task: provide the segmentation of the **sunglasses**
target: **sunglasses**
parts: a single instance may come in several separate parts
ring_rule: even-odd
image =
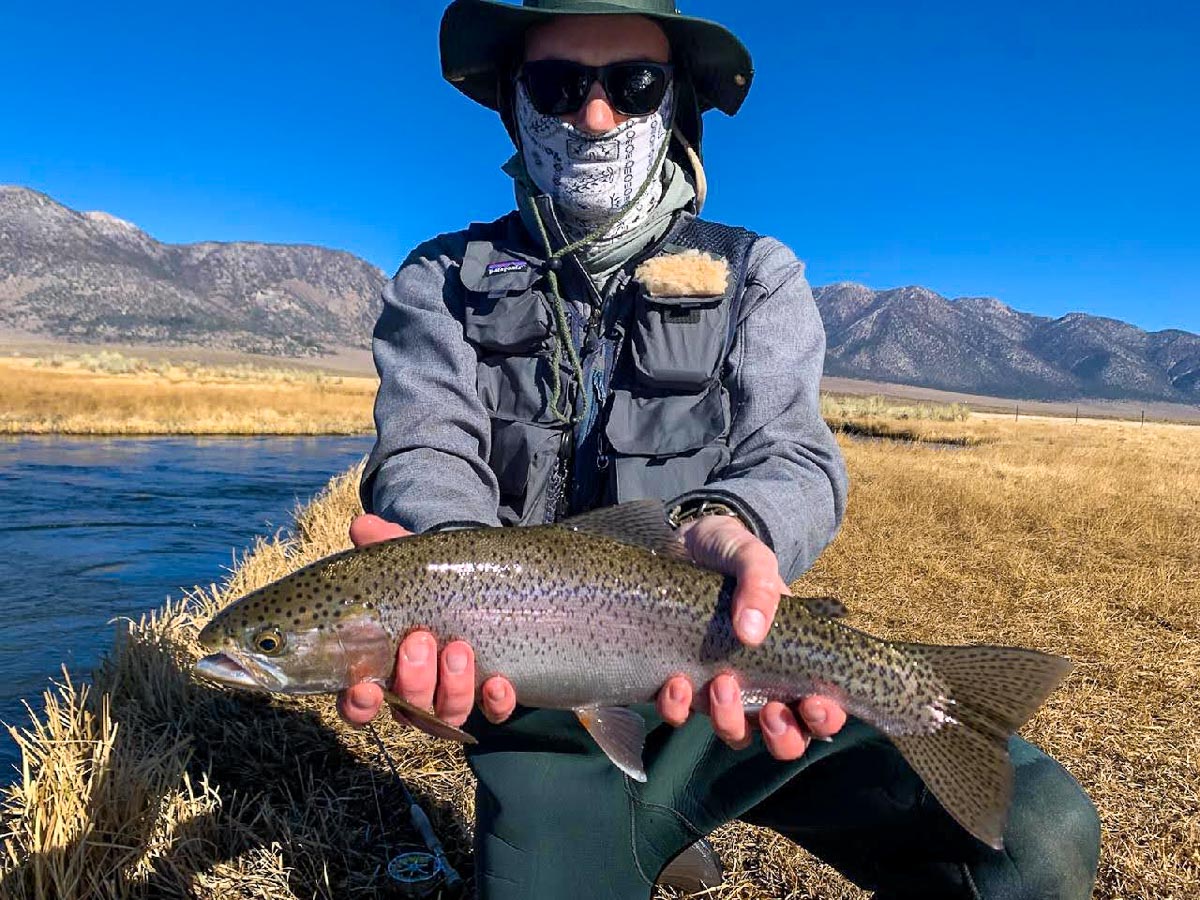
[[[672,65],[643,61],[620,62],[598,67],[587,66],[570,60],[548,59],[523,63],[517,78],[524,84],[532,106],[542,115],[564,116],[576,113],[582,108],[595,82],[600,82],[613,108],[622,115],[633,117],[645,116],[659,109],[670,85],[673,69]]]

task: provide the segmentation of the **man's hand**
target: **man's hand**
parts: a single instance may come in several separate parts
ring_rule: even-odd
[[[454,641],[447,645],[438,657],[436,640],[430,632],[418,631],[407,636],[399,647],[393,691],[415,705],[426,710],[432,706],[439,718],[459,727],[465,722],[475,701],[475,668],[472,648],[465,641]],[[362,683],[342,692],[338,699],[338,712],[348,722],[359,726],[375,717],[383,703],[383,691],[374,683]],[[499,722],[510,717],[516,703],[515,690],[505,678],[493,677],[482,685],[481,709],[492,722]],[[355,547],[412,534],[401,527],[372,514],[355,518],[350,527],[350,536]]]
[[[782,596],[790,591],[780,576],[776,555],[734,516],[704,516],[680,529],[690,556],[699,565],[736,578],[732,612],[735,632],[743,644],[756,645],[763,643]],[[813,695],[797,704],[795,713],[780,702],[767,703],[758,717],[768,751],[779,760],[794,760],[804,753],[812,736],[825,739],[837,733],[847,721],[845,711],[834,701]],[[698,706],[707,707],[716,734],[729,745],[739,749],[750,742],[750,724],[744,713],[738,683],[732,675],[721,675],[711,681]],[[680,676],[670,679],[658,695],[658,711],[665,721],[677,726],[687,721],[693,698],[693,686],[687,678]]]

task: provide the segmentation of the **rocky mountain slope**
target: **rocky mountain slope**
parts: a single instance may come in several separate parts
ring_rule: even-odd
[[[341,346],[365,347],[378,311],[383,272],[351,254],[313,246],[210,242],[184,245],[161,244],[132,224],[102,212],[77,213],[39,192],[12,186],[0,186],[0,327],[74,341],[181,344],[283,355],[309,355]]]
[[[1117,320],[1076,313],[1053,319],[1019,312],[992,298],[948,299],[920,286],[876,291],[855,283],[840,283],[816,289],[815,296],[827,330],[826,374],[997,396],[1046,399],[1102,398],[1148,400],[1200,404],[1200,335],[1177,330],[1147,332]]]
[[[385,274],[352,254],[314,246],[231,243],[163,244],[129,223],[103,212],[76,212],[33,190],[0,184],[0,327],[52,338],[94,343],[160,343],[283,355],[306,355],[368,346]],[[1200,336],[1177,330],[1147,332],[1120,321],[1077,313],[1054,319],[1025,314],[991,298],[948,299],[920,286],[881,291],[844,282],[815,290],[828,337],[826,373],[832,375],[995,396],[1047,399],[1131,399],[1200,404]]]

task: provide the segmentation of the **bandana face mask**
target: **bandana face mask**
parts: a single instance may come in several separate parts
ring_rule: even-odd
[[[632,118],[608,132],[598,135],[585,132],[553,115],[543,115],[535,110],[523,84],[518,83],[516,94],[516,116],[523,160],[527,171],[537,188],[549,196],[568,224],[586,227],[594,227],[624,212],[647,181],[660,173],[653,170],[670,135],[674,97],[670,89],[658,110],[645,116]],[[633,228],[651,213],[661,197],[662,188],[656,176],[638,204],[621,221],[622,230]]]

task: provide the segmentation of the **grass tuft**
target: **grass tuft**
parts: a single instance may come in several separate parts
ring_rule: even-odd
[[[860,438],[961,447],[974,446],[987,439],[972,432],[968,425],[972,411],[964,404],[906,403],[879,396],[864,396],[821,394],[821,414],[835,433]]]

